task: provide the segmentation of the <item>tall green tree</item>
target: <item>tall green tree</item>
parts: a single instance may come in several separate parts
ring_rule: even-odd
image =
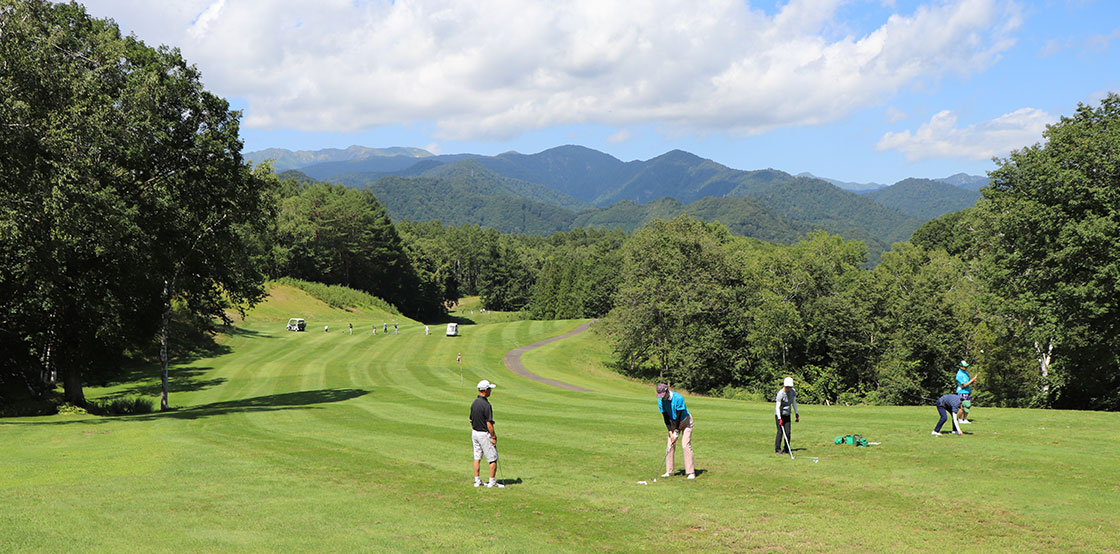
[[[134,37],[122,37],[113,21],[90,18],[78,4],[53,4],[39,0],[5,0],[0,3],[0,192],[0,249],[4,322],[23,359],[37,359],[61,372],[67,401],[82,404],[82,372],[117,364],[125,347],[146,343],[165,320],[173,297],[198,316],[220,314],[231,302],[256,300],[261,294],[261,277],[248,244],[257,242],[250,237],[269,216],[267,182],[252,177],[241,162],[237,115],[225,101],[203,90],[197,70],[185,62],[176,49],[148,47]]]
[[[737,296],[742,290],[741,273],[733,264],[727,248],[732,236],[721,224],[704,224],[685,215],[669,221],[655,220],[634,234],[623,246],[621,277],[612,310],[603,321],[602,329],[609,338],[624,370],[634,375],[645,375],[652,370],[659,379],[668,380],[693,390],[704,391],[729,383],[741,358],[736,347],[741,335],[741,301]]]
[[[1120,95],[1113,93],[1104,98],[1098,106],[1080,105],[1074,114],[1048,127],[1044,134],[1045,142],[1014,151],[1008,158],[997,160],[998,168],[990,173],[991,185],[983,190],[985,202],[981,204],[993,221],[990,238],[991,286],[1006,296],[1008,313],[1025,323],[1024,338],[1034,349],[1043,383],[1043,404],[1056,406],[1120,409],[1120,247],[1120,124]]]

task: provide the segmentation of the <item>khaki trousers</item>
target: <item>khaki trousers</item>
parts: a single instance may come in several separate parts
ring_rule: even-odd
[[[691,415],[684,420],[682,420],[678,429],[679,433],[677,441],[682,445],[684,461],[686,473],[691,474],[695,472],[692,446],[691,445],[691,438],[693,427],[693,420]],[[671,438],[667,438],[667,443],[665,461],[666,473],[672,474],[674,471],[675,448],[676,444]]]

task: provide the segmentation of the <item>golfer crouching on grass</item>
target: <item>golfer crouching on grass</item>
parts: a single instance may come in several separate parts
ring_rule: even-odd
[[[775,413],[775,420],[777,427],[777,433],[775,441],[775,454],[790,454],[790,447],[789,442],[792,436],[792,425],[790,420],[791,410],[795,420],[799,422],[799,417],[796,400],[796,392],[793,388],[794,383],[792,377],[786,377],[783,384],[783,388],[779,390],[776,396]]]
[[[662,414],[668,433],[665,461],[666,473],[661,477],[670,477],[674,472],[675,445],[679,437],[681,441],[687,479],[695,479],[695,471],[691,439],[693,424],[692,416],[686,407],[683,397],[678,393],[670,392],[668,384],[662,383],[657,385],[657,393],[659,410]]]
[[[952,416],[954,425],[953,432],[959,435],[963,434],[958,426],[956,418],[956,412],[961,408],[961,400],[959,395],[955,394],[946,394],[939,398],[936,405],[940,418],[937,424],[931,434],[934,436],[941,436],[940,430],[950,415]]]
[[[489,481],[484,485],[488,488],[504,488],[503,484],[497,483],[495,478],[497,465],[498,455],[496,446],[497,438],[494,428],[492,409],[488,399],[496,385],[492,384],[487,380],[482,380],[477,385],[478,395],[470,407],[470,420],[472,427],[472,439],[474,455],[473,469],[474,473],[474,488],[482,485],[480,478],[480,462],[484,454],[489,464]]]

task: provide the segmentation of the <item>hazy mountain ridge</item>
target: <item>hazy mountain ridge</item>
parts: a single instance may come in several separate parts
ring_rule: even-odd
[[[316,164],[344,162],[374,158],[399,158],[414,159],[434,156],[429,152],[420,148],[406,147],[372,148],[357,145],[353,145],[344,149],[329,148],[311,151],[307,150],[294,151],[281,148],[272,148],[246,153],[242,157],[255,165],[271,160],[275,171],[280,172],[292,169],[298,169],[305,174],[320,180],[315,171],[305,171],[308,167]]]

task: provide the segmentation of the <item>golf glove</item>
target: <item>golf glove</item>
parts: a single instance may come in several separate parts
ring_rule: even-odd
[[[799,415],[798,413],[795,417],[795,422],[799,422]]]
[[[783,419],[779,418],[778,422],[779,426],[783,426],[784,424],[784,423]]]

